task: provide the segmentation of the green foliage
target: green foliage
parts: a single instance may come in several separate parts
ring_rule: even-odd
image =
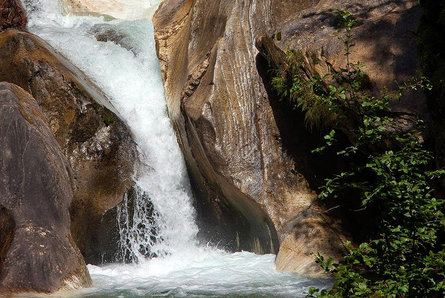
[[[287,49],[284,63],[285,67],[277,72],[272,79],[272,86],[280,96],[282,100],[286,100],[293,104],[294,108],[299,108],[305,112],[305,119],[307,124],[312,127],[318,127],[340,125],[347,129],[352,126],[356,126],[357,114],[354,105],[359,102],[360,98],[370,96],[360,92],[369,86],[369,77],[361,70],[364,65],[359,62],[354,64],[349,61],[350,53],[351,49],[354,45],[352,41],[352,28],[356,22],[349,13],[336,10],[338,17],[338,26],[345,27],[345,34],[339,38],[343,43],[345,47],[345,53],[347,60],[346,66],[337,72],[321,75],[308,69],[304,56],[301,52]],[[384,100],[392,100],[389,94]]]
[[[100,113],[102,116],[103,121],[106,126],[109,126],[115,123],[116,121],[115,115],[110,111],[104,107],[99,104],[95,102],[93,102],[92,105],[93,108],[96,113]]]
[[[75,83],[71,83],[72,88],[75,95],[75,96],[80,97],[84,97],[85,95],[84,91],[78,87],[77,86]]]
[[[375,232],[368,235],[369,241],[361,243],[358,247],[349,243],[343,260],[337,264],[321,255],[316,256],[316,262],[327,272],[334,274],[335,286],[329,291],[311,288],[307,293],[309,297],[424,297],[443,294],[445,290],[445,250],[441,234],[445,229],[444,200],[434,197],[431,181],[445,174],[444,170],[429,171],[433,157],[432,153],[424,148],[416,129],[404,130],[399,128],[390,107],[391,102],[402,99],[406,92],[431,87],[424,78],[405,82],[394,93],[383,89],[380,96],[373,96],[365,88],[366,75],[360,62],[352,63],[348,59],[353,45],[351,32],[355,22],[348,12],[337,11],[344,34],[341,38],[345,46],[347,65],[338,71],[321,76],[312,76],[304,71],[302,58],[295,52],[287,50],[288,71],[279,73],[273,84],[283,98],[295,102],[297,106],[310,115],[306,120],[318,122],[324,119],[334,119],[328,124],[333,128],[325,137],[326,145],[313,151],[320,153],[335,143],[336,131],[341,130],[348,133],[350,143],[336,152],[340,156],[350,156],[358,154],[366,158],[347,171],[342,172],[327,180],[319,195],[321,199],[344,198],[352,195],[360,201],[362,208],[372,208],[379,211],[374,220]]]
[[[286,54],[284,64],[286,67],[277,72],[276,76],[272,78],[272,86],[278,93],[282,100],[286,100],[292,104],[295,108],[299,108],[305,112],[305,119],[307,124],[311,126],[322,126],[323,123],[331,123],[336,121],[337,115],[335,111],[329,110],[330,106],[326,101],[326,96],[329,92],[322,78],[317,74],[313,75],[304,68],[304,55],[300,52],[294,51],[288,48]]]

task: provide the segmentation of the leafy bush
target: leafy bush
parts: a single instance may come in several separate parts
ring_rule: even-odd
[[[365,157],[361,162],[349,170],[342,172],[327,180],[319,195],[320,200],[355,196],[360,201],[362,208],[373,208],[379,211],[374,220],[375,229],[368,234],[368,240],[357,246],[349,243],[343,259],[337,264],[321,255],[317,255],[316,262],[335,277],[335,284],[331,290],[310,289],[307,297],[423,297],[443,294],[445,290],[445,250],[441,233],[445,230],[444,202],[443,198],[435,198],[431,184],[432,180],[444,174],[443,170],[429,171],[433,157],[432,153],[425,149],[417,129],[404,130],[399,127],[390,106],[391,102],[402,99],[406,92],[431,87],[424,78],[408,80],[395,91],[381,90],[380,96],[373,96],[367,89],[369,81],[360,62],[351,63],[349,59],[352,47],[352,32],[355,21],[348,12],[337,11],[339,24],[344,26],[342,39],[347,59],[345,67],[322,76],[309,73],[305,68],[302,54],[288,49],[286,55],[287,68],[278,71],[272,83],[283,100],[289,100],[304,111],[309,125],[327,125],[332,129],[325,137],[326,145],[313,151],[320,153],[336,142],[336,135],[340,129],[349,135],[349,143],[337,152],[337,156],[351,156],[359,154]]]

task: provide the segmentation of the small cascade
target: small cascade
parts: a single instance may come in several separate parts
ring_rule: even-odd
[[[136,263],[145,258],[160,257],[152,249],[156,244],[163,241],[158,225],[159,215],[155,210],[150,200],[140,187],[136,186],[132,192],[125,194],[123,202],[117,206],[117,219],[119,230],[119,251],[115,261],[121,261],[129,263]]]

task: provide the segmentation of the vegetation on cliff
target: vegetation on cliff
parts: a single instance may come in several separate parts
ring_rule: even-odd
[[[368,78],[361,63],[352,63],[349,59],[354,44],[352,31],[355,24],[354,18],[348,12],[338,11],[338,26],[343,32],[341,39],[344,43],[347,62],[343,68],[321,76],[306,66],[303,54],[289,49],[286,54],[284,67],[277,71],[272,84],[283,100],[291,101],[295,107],[305,111],[307,125],[326,128],[329,132],[325,137],[326,145],[313,151],[318,154],[322,154],[336,143],[338,134],[346,135],[346,141],[336,144],[337,156],[350,162],[349,168],[329,178],[320,190],[319,199],[347,199],[360,200],[361,208],[374,210],[374,221],[363,241],[358,245],[349,244],[342,260],[337,264],[321,255],[317,256],[316,261],[328,272],[333,274],[336,282],[331,291],[311,289],[307,296],[336,297],[416,297],[436,295],[445,291],[445,250],[442,234],[445,226],[444,199],[435,197],[432,181],[444,174],[445,170],[432,170],[433,153],[425,148],[420,131],[422,125],[421,121],[412,126],[400,125],[397,113],[391,111],[391,102],[402,100],[408,92],[424,89],[432,90],[426,78],[412,79],[399,85],[396,91],[382,90],[371,92]]]

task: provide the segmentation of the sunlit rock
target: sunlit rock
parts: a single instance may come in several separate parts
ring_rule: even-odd
[[[159,0],[83,0],[62,0],[61,3],[66,13],[79,14],[96,14],[110,16],[114,18],[131,20],[143,18],[151,18],[156,7],[154,4],[159,2]]]
[[[223,210],[246,197],[252,198],[267,214],[274,223],[283,247],[278,259],[279,269],[313,275],[322,268],[306,265],[313,260],[311,253],[320,253],[334,257],[342,243],[331,228],[320,219],[320,213],[327,217],[334,212],[324,213],[325,206],[315,212],[312,206],[319,204],[315,190],[322,182],[333,160],[325,160],[311,153],[320,137],[305,125],[303,113],[295,113],[293,107],[284,108],[278,104],[279,99],[270,86],[271,66],[254,44],[263,36],[271,36],[280,32],[281,40],[277,44],[284,51],[287,46],[307,53],[308,60],[326,67],[344,65],[344,46],[339,39],[333,9],[338,8],[352,11],[360,20],[357,25],[353,61],[365,62],[371,79],[380,86],[406,77],[406,72],[414,69],[412,37],[409,32],[414,32],[419,13],[415,6],[418,1],[408,0],[401,1],[313,0],[295,1],[279,0],[235,1],[209,0],[164,0],[154,16],[155,36],[166,92],[166,98],[170,114],[179,138],[197,195],[198,215],[209,225],[224,226],[220,213],[210,216],[210,210]],[[419,111],[425,108],[424,100],[415,100],[407,107],[398,107],[401,112]],[[294,223],[297,218],[306,225],[302,232]],[[350,212],[347,207],[341,207],[343,219]],[[312,241],[321,234],[324,241]],[[303,238],[305,231],[310,236]],[[242,195],[228,189],[240,191]],[[374,38],[368,38],[371,31]],[[240,238],[240,242],[249,240]]]

